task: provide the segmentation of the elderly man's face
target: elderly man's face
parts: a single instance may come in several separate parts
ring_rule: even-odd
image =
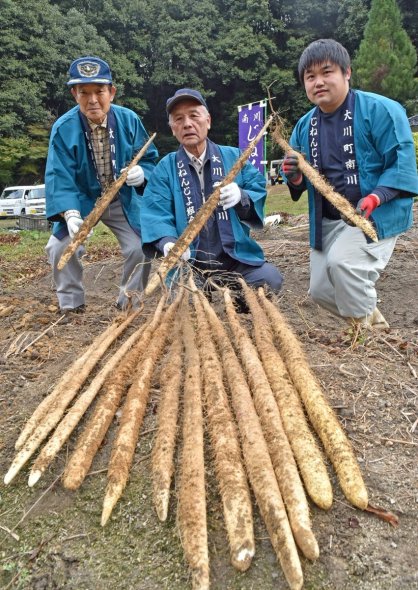
[[[207,109],[196,101],[187,99],[182,101],[172,108],[169,118],[169,122],[173,134],[179,142],[191,153],[197,157],[201,155],[205,148],[206,139],[210,128],[211,119]]]
[[[71,88],[71,92],[79,106],[82,113],[95,124],[100,124],[102,123],[110,108],[111,103],[116,92],[116,87],[108,85],[91,83],[93,84],[78,84],[74,87]]]

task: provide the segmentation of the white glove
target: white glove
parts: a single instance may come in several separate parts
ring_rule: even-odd
[[[68,210],[64,212],[64,218],[66,222],[70,238],[73,239],[75,235],[79,230],[83,222],[79,210]]]
[[[174,246],[174,242],[168,242],[164,245],[163,250],[163,254],[165,258]],[[181,256],[181,260],[186,261],[190,260],[191,254],[189,246]]]
[[[141,186],[144,182],[145,177],[144,176],[144,172],[141,166],[135,165],[128,172],[126,180],[126,184],[129,186],[137,187]],[[127,168],[125,168],[120,171],[122,172]]]
[[[226,210],[234,206],[241,201],[241,191],[236,183],[230,183],[220,189],[220,205]]]

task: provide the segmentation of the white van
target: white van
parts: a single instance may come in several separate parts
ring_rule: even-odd
[[[18,186],[5,187],[0,197],[0,218],[15,217],[28,213],[27,208],[28,201],[32,208],[37,214],[41,214],[45,213],[45,184],[40,185]]]
[[[45,184],[39,185],[30,189],[26,199],[26,215],[44,216],[46,212],[45,189]]]

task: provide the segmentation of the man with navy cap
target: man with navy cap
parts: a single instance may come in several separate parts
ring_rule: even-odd
[[[139,117],[132,110],[112,104],[116,93],[109,65],[101,58],[88,56],[76,59],[70,66],[68,85],[77,105],[55,122],[51,134],[45,176],[47,218],[54,222],[53,233],[48,242],[46,249],[53,271],[60,311],[84,311],[85,295],[82,280],[83,269],[79,259],[85,249],[81,248],[60,272],[56,266],[66,246],[78,231],[84,218],[90,213],[101,194],[120,174],[147,140],[148,136]],[[143,191],[154,167],[158,154],[155,147],[151,145],[140,162],[129,171],[126,181],[115,199],[104,212],[101,220],[114,234],[119,242],[124,260],[122,278],[116,305],[122,309],[126,307],[133,293],[143,290],[147,282],[150,269],[150,260],[144,256],[141,245],[139,212]]]
[[[166,256],[178,238],[192,220],[203,203],[228,173],[240,155],[238,148],[218,145],[208,139],[208,132],[211,126],[211,119],[206,102],[200,92],[193,89],[185,88],[177,91],[166,103],[169,125],[180,146],[177,152],[170,153],[159,162],[145,189],[141,210],[142,243],[144,252],[149,256]],[[236,277],[242,277],[249,284],[255,286],[266,285],[278,292],[282,283],[282,276],[276,267],[265,261],[262,249],[250,235],[250,227],[261,228],[263,224],[263,210],[266,197],[266,184],[264,176],[248,161],[233,181],[221,189],[219,206],[186,252],[182,256],[183,260],[189,260],[202,277],[225,283],[228,276],[232,278],[232,287],[236,286]]]

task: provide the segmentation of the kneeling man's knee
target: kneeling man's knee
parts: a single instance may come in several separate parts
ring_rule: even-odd
[[[273,291],[278,292],[282,287],[284,279],[283,275],[280,272],[274,265],[266,263],[265,268],[265,282]]]

